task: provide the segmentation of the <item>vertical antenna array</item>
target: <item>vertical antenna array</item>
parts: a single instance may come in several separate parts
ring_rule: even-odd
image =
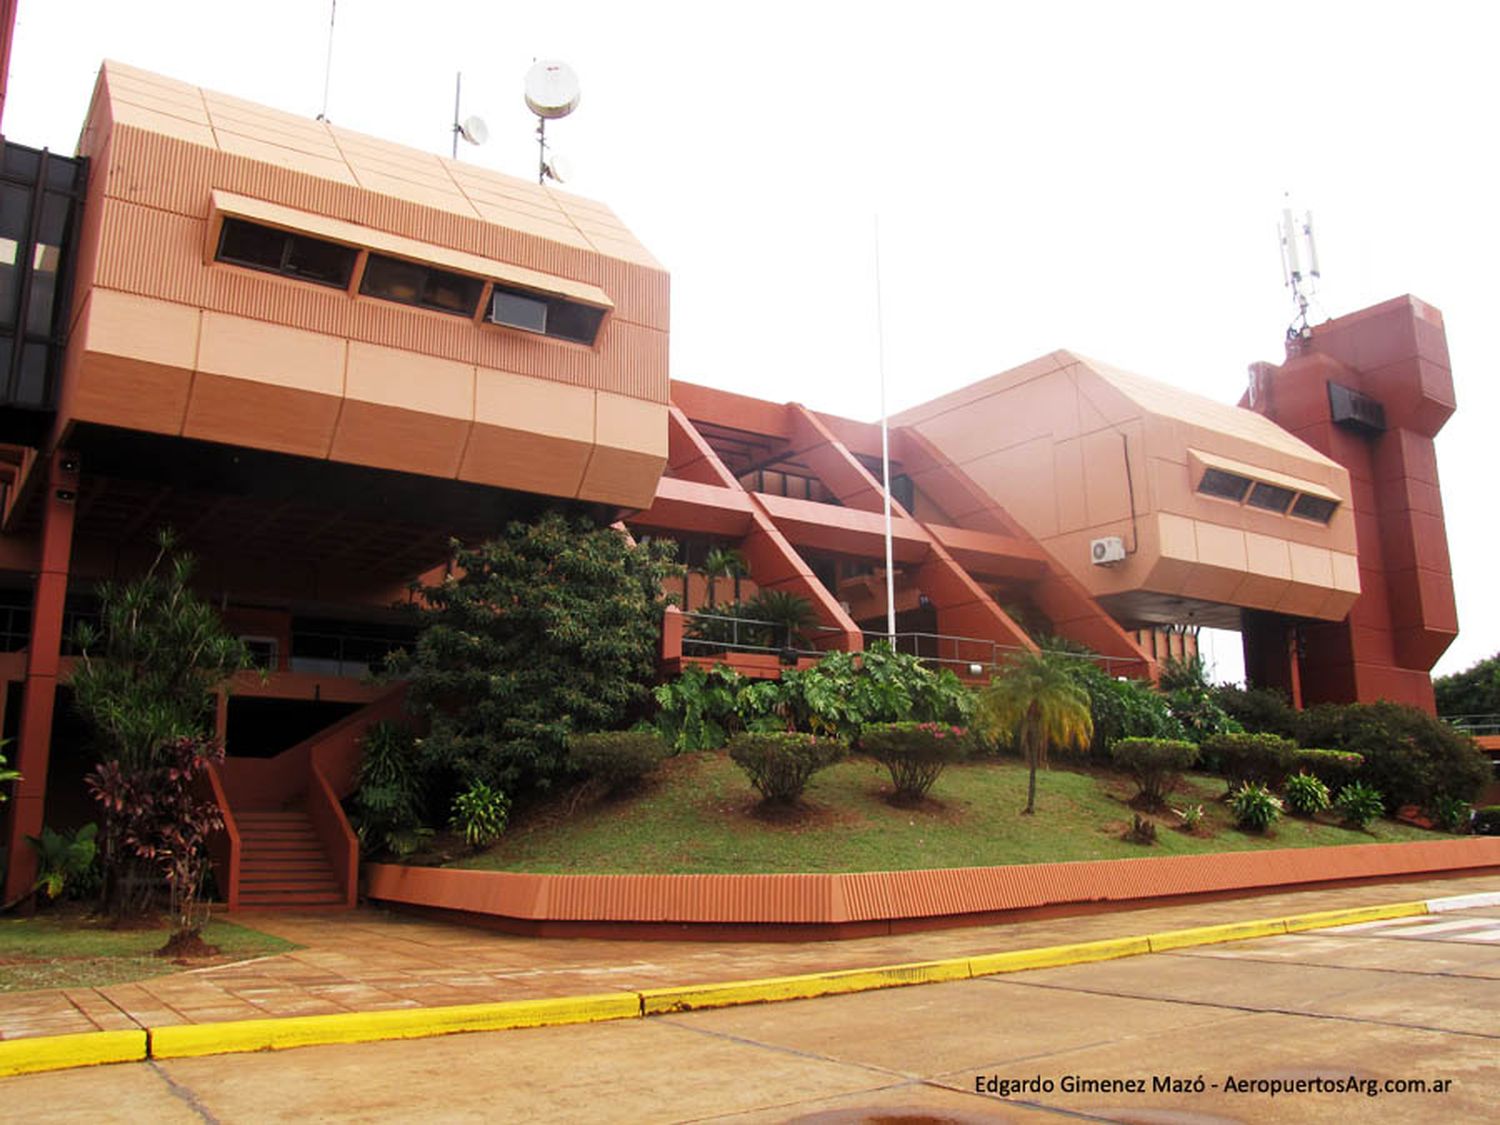
[[[1312,215],[1310,211],[1295,213],[1288,201],[1282,212],[1279,234],[1285,286],[1291,289],[1296,313],[1287,331],[1287,341],[1305,340],[1311,336],[1308,314],[1321,274],[1313,231]]]

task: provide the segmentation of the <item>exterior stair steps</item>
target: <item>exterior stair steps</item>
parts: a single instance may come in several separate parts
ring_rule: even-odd
[[[269,907],[339,908],[345,905],[334,870],[305,810],[255,811],[235,811],[235,819],[241,842],[239,907],[246,909]]]

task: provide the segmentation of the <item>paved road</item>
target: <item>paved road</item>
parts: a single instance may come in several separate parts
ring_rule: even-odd
[[[608,1024],[119,1066],[18,1078],[0,1083],[0,1116],[25,1121],[787,1121],[965,1121],[1094,1119],[1160,1123],[1219,1121],[1473,1121],[1492,1120],[1500,1095],[1500,909],[1479,909],[974,981]],[[1001,1098],[1001,1082],[1032,1081]],[[1153,1091],[1158,1079],[1189,1085]]]

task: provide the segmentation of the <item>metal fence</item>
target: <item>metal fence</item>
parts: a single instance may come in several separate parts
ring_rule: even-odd
[[[972,678],[986,677],[998,671],[1010,656],[1028,651],[1020,646],[1005,644],[987,639],[918,632],[898,632],[893,636],[889,633],[868,631],[863,634],[866,648],[877,642],[889,643],[895,651],[916,656],[927,664],[950,668],[959,674]],[[1112,676],[1123,676],[1127,669],[1140,666],[1141,660],[1058,650],[1044,650],[1059,658],[1090,662],[1098,665]]]
[[[1459,715],[1443,716],[1444,720],[1470,736],[1500,735],[1500,714],[1471,714],[1469,715]]]
[[[819,657],[828,650],[817,647],[815,639],[844,632],[836,627],[817,625],[798,629],[778,622],[704,612],[686,612],[681,615],[684,619],[683,654],[691,656],[710,656],[736,652]]]

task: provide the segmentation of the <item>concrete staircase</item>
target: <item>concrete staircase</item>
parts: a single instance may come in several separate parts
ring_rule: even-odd
[[[327,852],[314,829],[310,815],[303,810],[238,811],[235,815],[240,837],[239,907],[246,909],[271,907],[286,908],[342,908],[346,900]]]

